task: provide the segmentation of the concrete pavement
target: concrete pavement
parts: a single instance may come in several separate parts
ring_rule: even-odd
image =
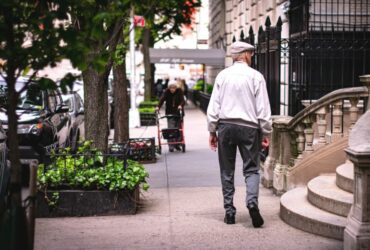
[[[137,214],[130,216],[115,216],[72,218],[36,219],[36,230],[35,249],[104,249],[108,250],[115,249],[287,249],[342,249],[342,242],[335,240],[309,234],[291,227],[280,220],[279,215],[279,197],[273,195],[271,190],[260,188],[260,207],[261,213],[265,220],[265,225],[258,229],[253,228],[249,215],[244,203],[245,195],[245,187],[242,175],[240,156],[237,161],[236,180],[236,191],[234,202],[237,209],[236,225],[227,225],[223,223],[224,211],[222,205],[222,199],[217,154],[208,149],[208,135],[206,127],[206,116],[200,111],[189,104],[186,111],[185,122],[186,153],[178,152],[170,153],[165,145],[155,164],[149,164],[145,165],[150,174],[149,182],[151,186],[150,191],[142,193],[142,204]],[[156,137],[157,132],[155,126],[130,129],[130,137]]]

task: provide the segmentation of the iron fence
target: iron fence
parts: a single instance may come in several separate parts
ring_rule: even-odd
[[[256,46],[256,52],[251,65],[265,76],[272,111],[273,115],[294,115],[304,108],[302,101],[310,102],[317,99],[334,90],[342,88],[360,86],[358,76],[369,73],[370,63],[370,9],[370,1],[353,1],[343,0],[339,1],[311,0],[292,0],[289,13],[290,37],[285,39],[281,38],[282,20],[279,18],[276,24],[272,25],[268,16],[265,25],[258,30],[258,41],[252,28],[249,29],[248,37],[244,37],[243,30],[240,34],[239,40],[246,41]]]

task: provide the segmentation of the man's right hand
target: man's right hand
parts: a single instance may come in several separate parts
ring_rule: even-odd
[[[270,143],[269,139],[266,137],[264,137],[262,141],[262,148],[268,148]]]
[[[210,133],[209,140],[209,145],[211,150],[216,151],[218,142],[217,134],[215,133]]]

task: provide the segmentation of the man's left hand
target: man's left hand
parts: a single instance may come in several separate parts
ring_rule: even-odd
[[[209,140],[209,145],[211,150],[216,151],[218,142],[218,138],[216,134],[217,133],[210,133]]]

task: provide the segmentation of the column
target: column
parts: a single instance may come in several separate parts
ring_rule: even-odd
[[[349,138],[349,146],[346,152],[350,159],[354,164],[354,201],[352,205],[351,210],[348,216],[348,222],[344,232],[344,244],[343,248],[346,250],[368,249],[370,245],[370,135],[369,130],[370,118],[369,101],[368,103],[367,110],[365,114],[361,116],[361,117],[352,129]],[[370,89],[370,75],[360,77],[362,83]]]

